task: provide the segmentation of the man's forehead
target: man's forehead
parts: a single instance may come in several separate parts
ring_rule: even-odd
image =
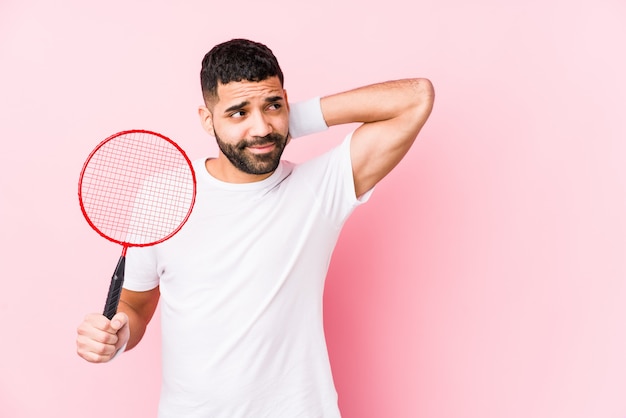
[[[274,76],[260,81],[249,81],[245,80],[241,81],[233,81],[226,84],[218,83],[217,90],[217,95],[218,103],[240,100],[246,98],[248,99],[257,98],[273,97],[278,96],[283,97],[284,91],[282,86],[278,77]]]

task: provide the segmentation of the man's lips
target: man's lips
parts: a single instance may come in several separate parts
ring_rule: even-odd
[[[275,147],[275,143],[268,143],[266,144],[260,145],[256,145],[248,146],[247,149],[251,152],[255,154],[261,154],[271,152]]]

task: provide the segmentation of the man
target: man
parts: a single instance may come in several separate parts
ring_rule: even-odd
[[[291,105],[283,88],[283,74],[273,53],[263,44],[237,38],[214,47],[202,60],[201,81],[205,105],[199,109],[201,124],[216,139],[220,150],[217,157],[194,162],[199,189],[192,215],[178,234],[158,246],[128,250],[125,285],[117,314],[110,322],[100,314],[89,314],[78,328],[77,345],[79,355],[90,362],[105,362],[139,343],[160,299],[161,303],[163,378],[159,417],[272,417],[340,417],[324,337],[322,318],[323,285],[332,253],[342,226],[354,208],[367,199],[374,186],[398,164],[411,146],[432,110],[434,95],[431,83],[424,78],[385,82]],[[355,122],[363,123],[337,147],[320,156],[298,165],[280,160],[282,153],[291,138],[321,131],[330,126]]]

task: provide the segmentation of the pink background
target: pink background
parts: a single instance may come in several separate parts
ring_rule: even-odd
[[[434,113],[408,157],[379,186],[370,203],[359,209],[344,230],[331,267],[326,296],[326,330],[342,411],[346,418],[392,417],[403,418],[584,418],[626,417],[626,30],[626,4],[621,0],[533,0],[510,2],[491,0],[389,0],[382,2],[323,0],[312,2],[111,1],[107,2],[4,0],[0,3],[0,231],[3,290],[0,300],[0,407],[1,417],[155,417],[160,381],[158,323],[153,324],[140,347],[108,365],[90,365],[75,356],[75,328],[85,313],[100,310],[120,248],[100,238],[82,219],[77,200],[77,177],[86,155],[101,139],[121,129],[144,128],[163,132],[178,141],[194,159],[215,152],[214,141],[202,131],[195,112],[201,101],[198,78],[200,59],[213,44],[235,37],[249,37],[269,44],[281,61],[292,102],[395,77],[430,77],[438,91]],[[335,144],[350,127],[340,127],[318,136],[295,141],[287,150],[288,159],[301,161]]]

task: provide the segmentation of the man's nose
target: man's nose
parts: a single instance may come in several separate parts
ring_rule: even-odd
[[[251,137],[263,137],[267,135],[272,132],[272,127],[270,122],[266,115],[263,114],[263,112],[255,112],[250,119],[251,123],[249,133]]]

